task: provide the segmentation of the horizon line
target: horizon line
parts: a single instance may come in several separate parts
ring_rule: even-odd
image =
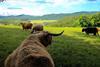
[[[83,12],[100,12],[100,11],[75,11],[77,12],[73,12],[69,13],[71,12],[67,13],[54,13],[41,15],[33,15],[25,14],[13,15],[0,15],[1,16],[16,16],[23,15],[36,16],[42,16],[55,14],[70,14]]]

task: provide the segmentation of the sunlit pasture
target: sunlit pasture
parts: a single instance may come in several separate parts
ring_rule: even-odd
[[[53,40],[51,45],[47,47],[47,49],[53,58],[53,59],[55,63],[56,67],[100,67],[100,36],[86,35],[86,34],[81,32],[81,28],[79,27],[44,27],[44,30],[54,33],[58,33],[64,30],[64,31],[63,35],[57,37],[53,37]],[[18,47],[23,40],[29,35],[30,35],[31,30],[21,30],[23,29],[19,26],[9,25],[0,25],[0,67],[3,67],[3,64],[5,59],[12,51]]]

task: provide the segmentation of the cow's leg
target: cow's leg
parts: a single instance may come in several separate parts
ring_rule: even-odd
[[[96,35],[96,33],[92,33],[95,35]]]

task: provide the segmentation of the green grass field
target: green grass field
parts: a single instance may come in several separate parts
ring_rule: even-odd
[[[63,35],[56,37],[53,38],[52,46],[51,44],[47,49],[53,58],[53,59],[55,63],[56,67],[100,67],[100,36],[98,36],[86,35],[86,34],[81,32],[81,28],[67,27],[44,27],[44,29],[49,31],[55,33],[61,32],[63,30],[65,31]],[[6,57],[15,49],[16,49],[16,47],[20,45],[20,44],[30,33],[30,31],[24,31],[20,28],[22,27],[16,26],[2,26],[1,24],[0,29],[0,67],[3,67],[3,64]]]

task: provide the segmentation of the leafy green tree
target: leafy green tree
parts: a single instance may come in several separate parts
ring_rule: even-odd
[[[86,16],[81,16],[79,20],[81,27],[85,27],[92,26],[91,21],[90,23],[90,18],[89,18]]]
[[[98,14],[93,15],[91,19],[91,22],[94,23],[95,26],[99,21],[100,23],[100,13],[96,13]]]

